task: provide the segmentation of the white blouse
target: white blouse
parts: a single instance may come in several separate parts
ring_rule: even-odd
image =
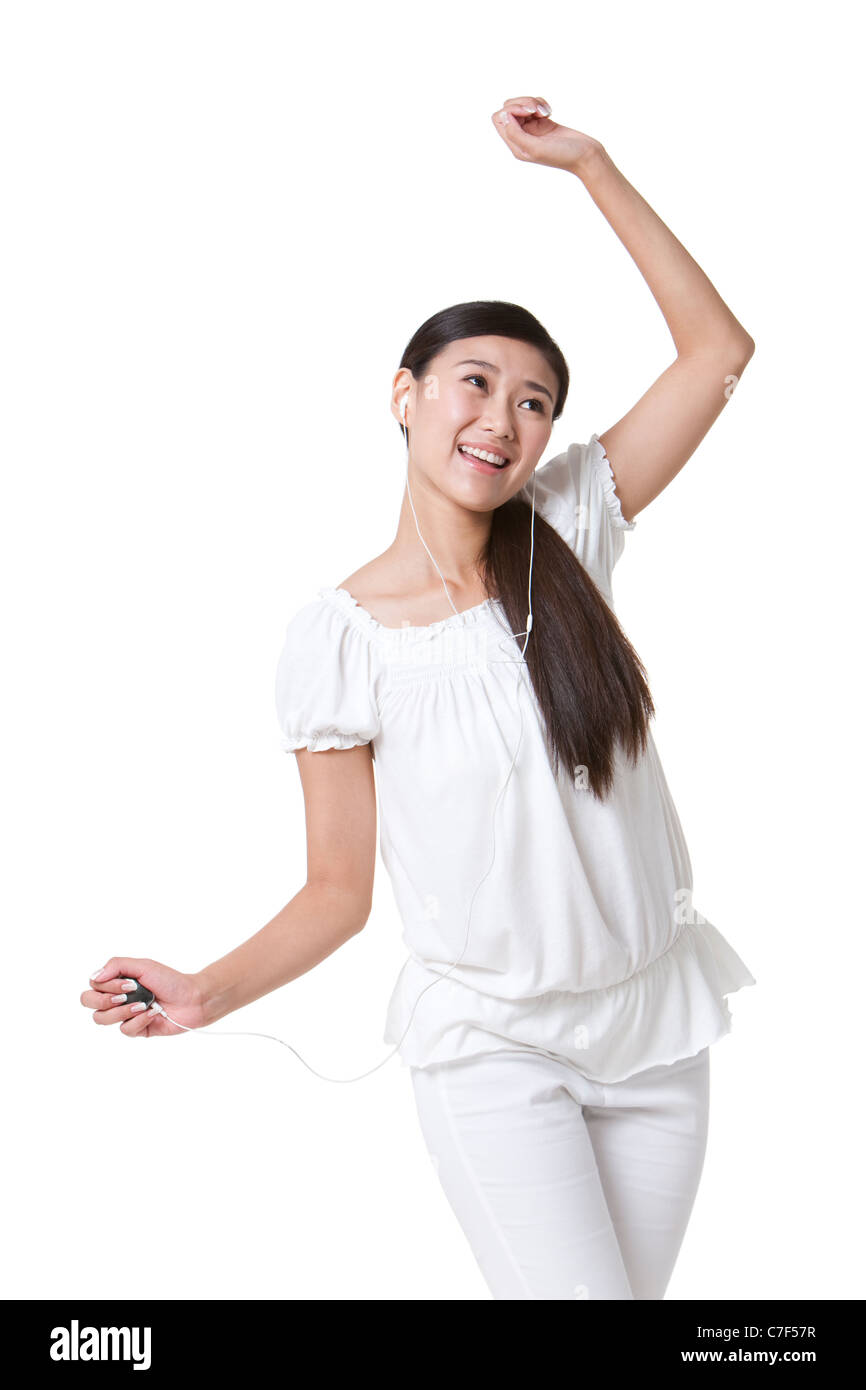
[[[636,766],[618,748],[613,787],[602,803],[575,777],[554,774],[528,669],[520,661],[523,639],[511,636],[499,600],[492,599],[423,627],[385,628],[344,589],[323,587],[290,620],[277,670],[276,703],[284,750],[347,748],[371,742],[378,794],[381,857],[392,883],[408,955],[389,1001],[384,1042],[398,1044],[417,1000],[417,1010],[399,1049],[404,1065],[420,1066],[522,1044],[570,1061],[592,1080],[612,1083],[647,1067],[689,1057],[731,1030],[726,995],[755,982],[742,959],[692,904],[692,869],[681,827],[651,734]],[[611,575],[627,533],[609,462],[596,433],[535,469],[536,509],[568,543],[613,610]],[[500,800],[493,810],[519,744],[517,758]],[[532,478],[520,494],[531,504]]]

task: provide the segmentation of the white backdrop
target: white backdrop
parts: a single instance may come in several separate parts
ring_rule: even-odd
[[[91,971],[114,954],[144,955],[195,971],[255,933],[301,888],[305,876],[304,803],[294,758],[280,751],[272,685],[286,621],[323,584],[335,584],[391,543],[403,491],[404,457],[388,396],[405,342],[433,311],[470,298],[506,298],[531,308],[562,346],[573,376],[547,456],[614,424],[674,358],[672,338],[639,272],[577,178],[514,160],[489,119],[507,97],[530,93],[551,102],[554,119],[595,136],[699,263],[758,346],[734,397],[682,473],[640,516],[615,574],[616,613],[646,665],[658,712],[654,732],[693,857],[696,904],[743,956],[758,984],[731,997],[734,1031],[713,1048],[711,1134],[701,1186],[668,1298],[863,1298],[859,1130],[862,1078],[861,740],[862,238],[854,6],[637,4],[479,4],[45,3],[3,7],[1,27],[3,606],[4,1207],[5,1297],[482,1300],[490,1296],[424,1149],[407,1071],[397,1058],[354,1086],[322,1082],[278,1044],[251,1037],[136,1040],[97,1026],[78,1000]],[[310,974],[215,1026],[277,1033],[329,1075],[354,1076],[382,1059],[385,1004],[405,954],[389,882],[380,863],[368,928]]]

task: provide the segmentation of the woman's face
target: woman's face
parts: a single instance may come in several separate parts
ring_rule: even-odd
[[[472,510],[489,510],[502,504],[521,489],[530,478],[547,445],[552,429],[552,416],[558,389],[557,377],[541,353],[529,344],[505,337],[491,335],[464,339],[451,343],[430,363],[428,371],[417,383],[405,367],[396,374],[392,406],[398,421],[403,396],[409,391],[405,421],[410,433],[410,453],[414,466],[454,500]],[[502,468],[461,451],[467,444],[507,460]]]

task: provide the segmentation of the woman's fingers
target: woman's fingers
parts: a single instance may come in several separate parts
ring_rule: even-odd
[[[89,977],[91,984],[101,986],[117,978],[140,978],[140,970],[147,966],[148,962],[142,959],[124,958],[111,958],[105,965],[96,971]]]
[[[145,1012],[148,1006],[140,1002],[133,1004],[124,1003],[112,1006],[96,1006],[93,1015],[93,1021],[98,1024],[105,1025],[110,1025],[132,1019],[136,1019],[139,1015]]]
[[[161,1016],[147,1008],[121,1024],[120,1031],[127,1036],[134,1036],[148,1035],[149,1029],[153,1028],[154,1033],[162,1031],[158,1025],[162,1022]]]
[[[92,991],[84,991],[81,996],[81,1003],[93,1011],[93,1021],[100,1026],[120,1025],[120,1031],[129,1036],[136,1036],[147,1033],[149,1027],[158,1023],[162,1017],[143,1002],[130,1004],[113,1000],[111,994]],[[156,1027],[155,1031],[165,1031]]]
[[[122,958],[114,957],[90,976],[90,988],[80,994],[80,1001],[83,1006],[93,1011],[94,1023],[109,1025],[136,1018],[146,1009],[145,1003],[127,1004],[126,996],[136,990],[140,971],[147,968],[149,962],[132,958]]]
[[[92,1008],[104,1006],[106,1001],[111,999],[115,995],[134,992],[136,988],[134,980],[126,977],[119,977],[97,985],[91,982],[91,988],[83,992],[81,996],[81,1002]]]
[[[525,96],[506,100],[503,104],[502,109],[527,114],[536,114],[542,116],[549,116],[551,109],[548,103],[543,99],[530,96]]]
[[[494,113],[492,119],[502,138],[517,158],[531,160],[537,155],[536,145],[538,136],[549,134],[556,124],[549,120],[551,108],[544,100],[526,96],[506,100],[500,110]]]
[[[121,978],[110,982],[103,988],[93,988],[83,991],[80,997],[80,1002],[84,1007],[94,1010],[104,1010],[110,1008],[112,1004],[121,1004],[126,1002],[125,994],[134,992],[135,986],[131,981]]]
[[[149,958],[142,960],[115,957],[100,973],[104,978],[91,977],[90,986],[80,994],[80,1004],[92,1011],[93,1022],[100,1025],[120,1024],[123,1034],[134,1036],[170,1036],[202,1025],[205,1021],[205,1002],[201,985],[195,976],[185,975]],[[139,983],[146,992],[146,997],[155,996],[182,1022],[169,1022],[158,1009],[152,1010],[141,998],[137,988]]]

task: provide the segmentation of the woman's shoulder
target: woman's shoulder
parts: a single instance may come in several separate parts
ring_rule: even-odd
[[[335,679],[342,683],[366,682],[379,673],[383,651],[378,626],[344,587],[324,585],[312,590],[293,607],[284,626],[279,668],[282,678],[314,686],[324,680]]]
[[[388,628],[405,626],[400,608],[400,595],[389,585],[388,572],[378,557],[351,574],[337,585],[321,583],[293,613],[289,621],[289,633],[314,646],[332,647],[350,635],[363,638],[378,648],[385,640]]]
[[[399,628],[405,625],[406,613],[406,596],[401,590],[399,576],[384,555],[380,555],[359,567],[336,585],[320,589],[319,594],[335,605],[344,616],[355,620],[361,629],[373,634],[385,628]]]
[[[394,578],[384,556],[379,555],[358,568],[336,586],[334,591],[349,594],[359,606],[367,611],[378,620],[389,623],[390,619],[384,610],[400,596]],[[394,626],[399,626],[399,616]]]
[[[377,695],[380,664],[371,636],[352,599],[341,590],[324,586],[294,611],[286,626],[276,671],[275,690],[278,713],[285,738],[284,747],[293,751],[305,747],[315,750],[352,747],[372,740],[379,728]]]

